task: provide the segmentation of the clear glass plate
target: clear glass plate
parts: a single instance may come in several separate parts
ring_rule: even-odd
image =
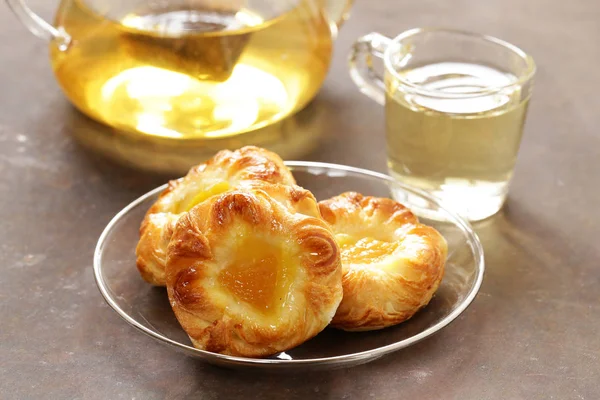
[[[299,184],[312,191],[317,199],[325,199],[346,191],[356,191],[368,195],[419,200],[418,210],[426,210],[420,221],[433,226],[443,234],[448,242],[449,252],[445,275],[441,285],[431,302],[411,319],[399,325],[378,331],[350,333],[328,328],[314,338],[295,348],[265,359],[255,359],[222,355],[196,349],[178,323],[170,307],[165,289],[150,286],[142,280],[135,267],[135,247],[139,238],[138,230],[145,213],[166,186],[159,187],[134,201],[114,217],[102,233],[95,251],[94,264],[96,282],[106,301],[124,320],[145,334],[186,354],[214,364],[225,366],[284,370],[289,369],[310,369],[344,367],[368,362],[411,345],[432,335],[446,326],[463,312],[476,296],[482,282],[484,270],[483,251],[479,240],[467,221],[444,207],[434,198],[421,191],[399,184],[386,175],[371,171],[347,166],[314,162],[287,162]],[[425,215],[435,215],[435,219],[428,219]]]

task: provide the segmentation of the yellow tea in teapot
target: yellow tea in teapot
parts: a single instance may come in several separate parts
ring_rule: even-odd
[[[73,103],[87,114],[113,127],[150,135],[174,138],[218,138],[254,130],[280,120],[302,108],[316,94],[328,70],[332,49],[331,28],[319,1],[309,0],[254,1],[234,0],[195,0],[163,2],[147,1],[136,9],[124,10],[112,7],[108,13],[81,0],[63,0],[56,18],[56,26],[72,37],[68,45],[51,44],[51,55],[54,71],[61,86]]]

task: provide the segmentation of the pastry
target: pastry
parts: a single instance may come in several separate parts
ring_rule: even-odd
[[[309,191],[296,186],[264,183],[253,181],[242,188],[209,198],[181,217],[176,224],[167,252],[166,279],[169,300],[179,322],[197,348],[213,352],[236,356],[259,357],[271,355],[298,345],[317,334],[329,324],[342,298],[342,273],[339,250],[329,226],[320,217],[317,202]]]
[[[215,195],[231,190],[246,180],[255,180],[290,185],[296,183],[291,173],[277,154],[254,146],[249,146],[233,151],[224,150],[218,153],[211,159],[204,164],[192,168],[185,177],[170,182],[168,186],[148,211],[140,227],[140,240],[136,249],[137,261],[137,266],[141,275],[147,282],[159,286],[164,286],[165,282],[164,268],[166,260],[166,250],[175,224],[181,215],[188,211],[194,206]]]
[[[349,331],[364,331],[384,328],[407,320],[428,303],[441,282],[447,253],[447,241],[433,228],[419,223],[417,218],[404,206],[390,199],[364,196],[354,192],[348,192],[319,203],[322,216],[330,224],[340,247],[343,270],[343,299],[332,321],[332,326]]]

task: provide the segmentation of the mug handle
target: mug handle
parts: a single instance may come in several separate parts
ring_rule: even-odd
[[[21,0],[6,0],[7,5],[28,30],[38,37],[47,41],[58,40],[62,42],[65,45],[69,43],[70,39],[69,35],[53,26],[37,15]]]
[[[383,59],[386,50],[393,40],[378,33],[372,32],[357,39],[352,48],[349,58],[349,70],[352,79],[362,93],[366,95],[381,105],[385,105],[385,84],[383,78],[380,73],[373,68],[373,56]]]

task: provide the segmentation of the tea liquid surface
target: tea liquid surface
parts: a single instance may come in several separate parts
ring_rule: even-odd
[[[430,192],[471,220],[477,220],[492,214],[501,207],[505,199],[509,182],[512,176],[522,135],[528,100],[521,98],[521,88],[517,85],[509,86],[517,80],[514,75],[483,65],[454,62],[444,62],[421,66],[400,72],[402,79],[427,90],[441,92],[438,97],[403,90],[401,84],[393,78],[389,79],[386,102],[386,125],[389,172],[398,180]],[[474,93],[509,85],[507,88],[490,94],[457,99],[455,95]]]

